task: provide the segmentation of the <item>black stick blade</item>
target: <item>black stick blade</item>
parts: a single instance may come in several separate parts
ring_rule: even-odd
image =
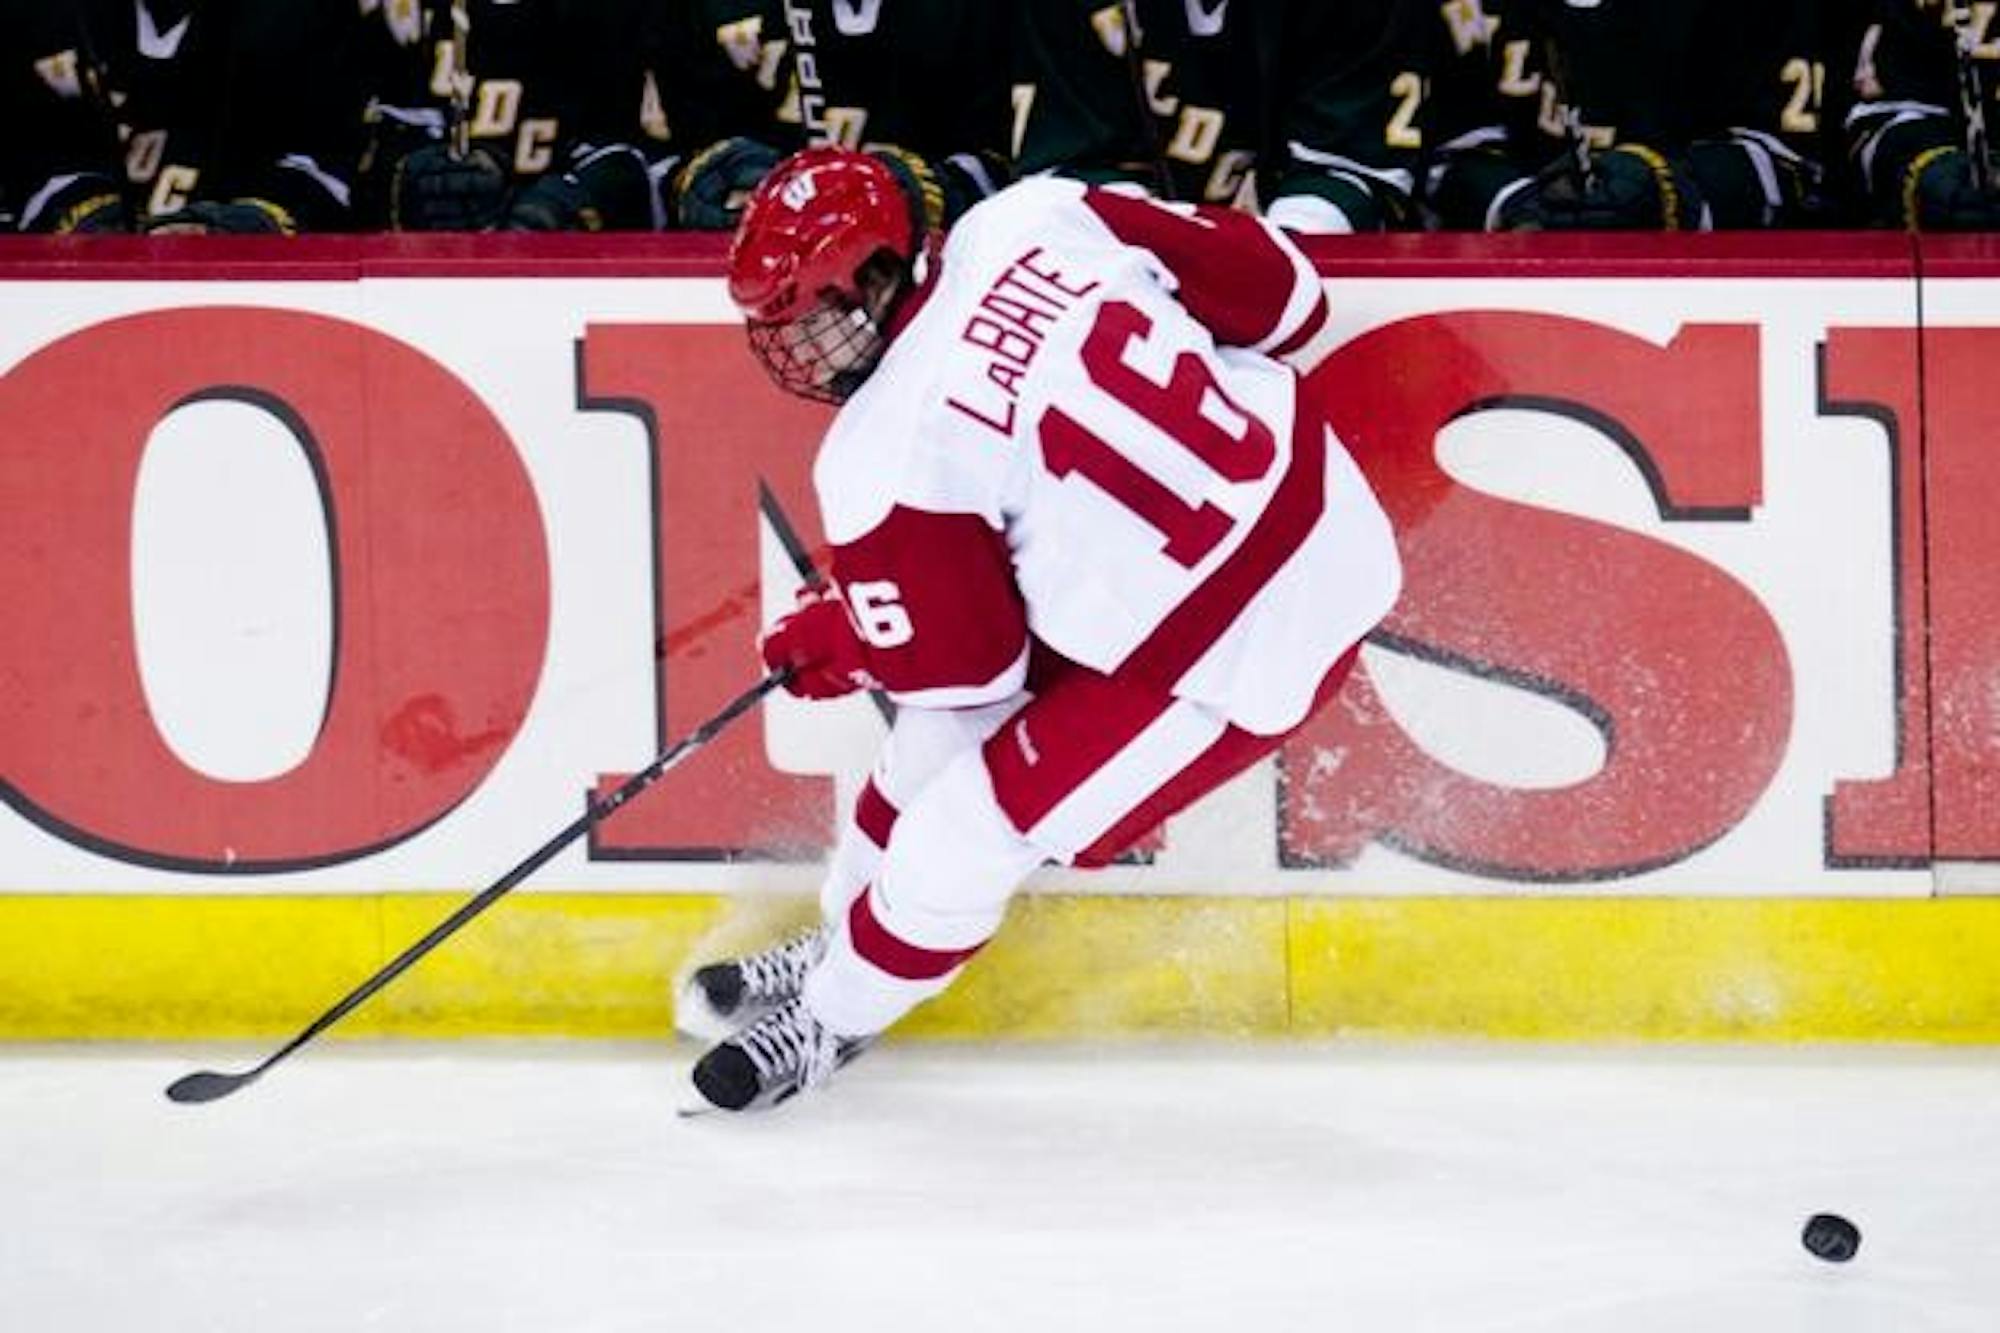
[[[238,1074],[227,1074],[210,1071],[198,1071],[182,1077],[167,1087],[166,1096],[172,1101],[183,1104],[199,1104],[215,1101],[232,1093],[251,1082],[257,1077],[257,1072]]]

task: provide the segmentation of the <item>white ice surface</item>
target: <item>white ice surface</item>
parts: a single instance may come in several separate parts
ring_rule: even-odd
[[[235,1097],[202,1108],[169,1105],[160,1089],[191,1067],[237,1067],[263,1053],[243,1048],[0,1048],[0,1329],[10,1333],[345,1333],[376,1329],[431,1333],[1038,1331],[1508,1330],[1512,1333],[1915,1333],[2000,1327],[2000,1053],[1857,1050],[1588,1051],[1327,1046],[1094,1048],[883,1046],[823,1094],[761,1118],[676,1120],[691,1047],[573,1045],[412,1048],[333,1045],[309,1049]],[[1812,1211],[1845,1212],[1865,1233],[1859,1258],[1836,1267],[1807,1256],[1797,1234]]]

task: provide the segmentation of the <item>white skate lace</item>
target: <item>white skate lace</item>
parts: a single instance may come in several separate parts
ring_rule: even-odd
[[[771,948],[742,959],[738,964],[746,995],[752,999],[765,1001],[790,999],[798,994],[803,987],[806,975],[824,953],[827,941],[826,927],[820,926],[803,932]]]
[[[839,1064],[839,1040],[795,1001],[748,1028],[735,1039],[756,1070],[761,1083],[767,1086],[795,1075],[801,1087],[812,1088],[826,1081]]]

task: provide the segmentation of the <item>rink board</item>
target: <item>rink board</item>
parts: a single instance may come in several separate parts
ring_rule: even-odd
[[[954,989],[898,1029],[921,1038],[1436,1037],[1568,1040],[2000,1042],[2000,899],[1887,900],[1096,897],[1029,895]],[[446,895],[170,897],[0,896],[0,1040],[288,1037],[463,901]],[[495,907],[342,1023],[339,1035],[422,1038],[518,1035],[612,1038],[662,1037],[672,1030],[671,982],[688,963],[767,936],[810,909],[806,900],[706,896],[535,893]]]
[[[2000,241],[1864,237],[1352,238],[1319,251],[1334,307],[1317,352],[1346,439],[1396,517],[1410,582],[1342,697],[1274,758],[1179,817],[1137,859],[1096,875],[1046,874],[959,986],[908,1024],[921,1036],[1475,1034],[1509,1038],[2000,1040],[1999,927],[2000,679],[2000,451],[1984,373],[2000,359]],[[748,683],[753,638],[823,551],[806,474],[823,415],[781,397],[756,375],[716,276],[719,241],[573,237],[0,246],[0,496],[0,1039],[287,1036]],[[342,1025],[340,1034],[659,1036],[675,972],[801,915],[882,730],[867,699],[814,707],[776,696]]]

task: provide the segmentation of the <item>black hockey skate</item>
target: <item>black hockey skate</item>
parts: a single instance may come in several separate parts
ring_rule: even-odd
[[[765,950],[739,958],[708,964],[696,970],[681,986],[676,994],[675,1025],[684,1034],[715,1042],[750,1025],[800,994],[808,971],[826,953],[829,930],[823,925],[798,933]]]
[[[806,1010],[803,1001],[794,998],[739,1033],[711,1048],[694,1066],[691,1075],[695,1087],[709,1107],[729,1111],[763,1110],[783,1102],[800,1092],[818,1086],[867,1047],[870,1038],[843,1038],[826,1029]]]

